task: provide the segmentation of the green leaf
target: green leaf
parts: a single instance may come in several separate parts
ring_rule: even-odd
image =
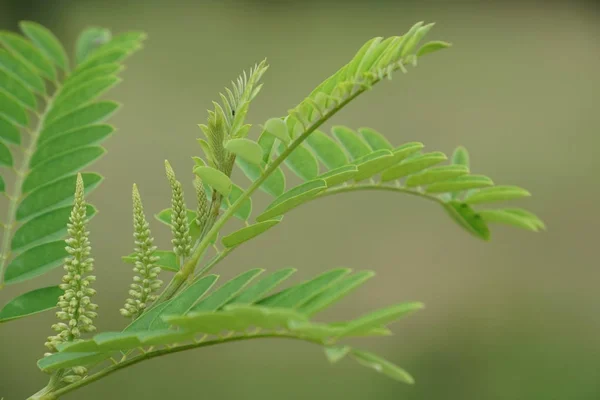
[[[54,353],[41,359],[37,363],[38,367],[43,371],[48,372],[52,372],[61,369],[79,366],[83,366],[93,364],[107,359],[110,355],[106,353],[88,352],[57,352],[59,353]]]
[[[57,286],[51,286],[37,289],[23,294],[9,301],[0,311],[0,323],[20,318],[45,311],[56,307],[59,296],[63,294],[63,291]]]
[[[71,175],[60,180],[38,188],[27,195],[18,206],[16,213],[17,220],[20,221],[40,213],[68,202],[72,202],[74,196],[75,188],[76,175]],[[82,176],[85,187],[85,192],[88,193],[95,189],[103,179],[100,175],[93,173],[83,173]]]
[[[295,268],[285,268],[274,272],[268,276],[263,278],[245,290],[228,302],[228,304],[252,304],[264,296],[288,278],[297,271]]]
[[[398,179],[415,173],[430,167],[446,160],[447,156],[440,152],[432,152],[406,159],[401,163],[386,170],[382,173],[381,180],[384,182]]]
[[[28,249],[15,257],[9,264],[5,272],[5,283],[8,285],[28,280],[41,275],[63,264],[64,259],[69,255],[65,249],[65,242],[62,240],[42,244]]]
[[[284,308],[274,308],[262,307],[250,305],[237,304],[235,305],[228,305],[224,308],[225,312],[233,315],[236,322],[241,322],[241,326],[244,330],[250,327],[259,327],[257,328],[272,330],[284,328],[292,321],[306,321],[305,316],[293,310]]]
[[[333,139],[323,132],[317,130],[309,135],[306,141],[307,143],[312,149],[321,162],[329,169],[336,169],[347,165],[349,161],[344,151]]]
[[[63,97],[79,88],[87,83],[97,79],[110,77],[119,73],[124,67],[122,64],[116,63],[105,64],[92,68],[86,70],[74,76],[68,77],[63,86],[61,92],[61,97]]]
[[[440,41],[431,41],[429,42],[424,44],[417,52],[417,56],[420,57],[433,52],[450,47],[451,47],[451,44],[446,42]]]
[[[46,88],[44,80],[26,64],[22,60],[15,57],[4,49],[0,49],[0,68],[9,73],[30,89],[40,94],[46,94]]]
[[[223,237],[222,241],[223,245],[227,248],[232,248],[252,239],[257,236],[263,233],[280,222],[280,220],[266,220],[266,221],[247,226],[224,237]]]
[[[260,300],[257,304],[263,306],[289,308],[300,308],[327,289],[335,283],[351,272],[351,270],[346,268],[340,268],[327,271],[312,279],[299,284]]]
[[[118,103],[110,101],[99,101],[84,106],[58,118],[51,123],[45,126],[41,132],[38,140],[40,145],[60,135],[92,124],[99,123],[106,119],[116,111],[119,107]]]
[[[259,144],[249,139],[243,138],[238,138],[229,140],[225,144],[225,149],[252,164],[260,165],[262,161],[263,157],[263,150]]]
[[[466,148],[462,146],[458,146],[453,153],[451,161],[453,165],[457,165],[464,166],[468,168],[470,167],[470,161],[469,154]]]
[[[332,187],[339,184],[343,183],[353,178],[358,172],[358,168],[354,165],[347,165],[329,171],[319,176],[318,179],[325,180],[327,187]]]
[[[256,217],[256,221],[259,222],[266,221],[283,214],[289,211],[305,202],[309,201],[313,197],[327,188],[327,184],[321,178],[316,180],[310,181],[295,187],[277,198],[269,205],[263,213]]]
[[[226,304],[239,293],[255,278],[265,270],[258,268],[256,269],[252,269],[243,273],[232,279],[213,292],[190,309],[189,312],[202,312],[215,311]]]
[[[265,122],[264,126],[264,130],[268,133],[277,138],[285,144],[289,144],[291,140],[287,127],[285,123],[282,119],[278,118],[271,118]]]
[[[170,251],[164,251],[158,250],[153,254],[159,258],[155,264],[161,268],[165,270],[176,272],[180,269],[178,264],[177,257],[174,252]],[[122,259],[125,262],[133,264],[136,260],[135,253],[133,253],[127,256],[123,256]]]
[[[46,124],[50,124],[58,118],[75,110],[95,99],[120,82],[120,78],[112,76],[108,76],[95,79],[82,84],[75,88],[67,92],[62,91],[47,114],[45,120]]]
[[[48,79],[53,81],[56,80],[56,72],[51,62],[30,42],[19,35],[5,31],[0,31],[0,42],[13,54],[17,57],[25,61],[25,63],[31,66],[40,74]]]
[[[365,156],[371,152],[370,148],[368,146],[355,132],[348,128],[343,126],[335,126],[331,129],[334,135],[341,143],[353,159],[357,159],[361,157]]]
[[[104,52],[97,51],[83,62],[76,67],[71,76],[79,78],[80,75],[86,73],[90,70],[103,65],[111,64],[120,62],[126,58],[131,52],[126,49],[117,49],[119,48],[108,51],[102,51]]]
[[[469,173],[469,169],[465,166],[459,165],[451,165],[447,166],[433,167],[417,174],[409,176],[404,184],[408,187],[415,187],[423,185],[427,185],[443,181],[465,175]]]
[[[157,305],[155,305],[145,312],[139,317],[126,327],[123,331],[126,332],[141,332],[149,330],[151,324],[154,320],[160,313],[168,304],[168,302],[164,302]]]
[[[68,58],[66,52],[61,43],[51,31],[41,25],[31,21],[22,21],[19,25],[24,34],[33,42],[42,53],[64,71],[68,71]]]
[[[131,32],[125,32],[118,35],[114,37],[109,41],[101,46],[94,54],[94,56],[111,52],[115,50],[124,50],[129,54],[141,48],[141,42],[146,39],[146,33],[137,31],[133,31]]]
[[[138,332],[137,334],[144,346],[156,346],[173,344],[180,343],[187,341],[192,340],[196,334],[195,332],[184,331],[164,330],[155,330],[151,331],[143,332]]]
[[[23,193],[27,193],[41,186],[55,181],[70,173],[76,172],[81,170],[95,161],[105,153],[105,149],[99,146],[89,146],[91,147],[79,148],[67,153],[64,153],[41,164],[34,168],[24,180],[22,188]]]
[[[374,272],[370,271],[361,271],[336,282],[328,288],[304,304],[299,309],[299,311],[307,315],[311,316],[323,310],[342,298],[374,276]]]
[[[8,120],[13,122],[18,125],[25,127],[29,124],[29,119],[25,109],[13,98],[8,95],[2,90],[0,90],[0,115],[4,115]]]
[[[285,190],[285,176],[280,168],[278,166],[273,172],[261,185],[259,189],[270,195],[276,197],[282,195]],[[261,168],[255,165],[250,164],[240,159],[236,159],[236,163],[249,180],[253,181],[257,180],[262,175]],[[263,168],[265,167],[264,163],[262,167]]]
[[[19,129],[14,123],[8,120],[5,116],[0,113],[0,138],[10,143],[19,145],[21,142],[21,137]]]
[[[428,186],[425,190],[428,193],[460,192],[461,191],[471,189],[488,187],[493,185],[493,181],[488,177],[480,175],[464,175],[456,178],[434,183]]]
[[[339,361],[345,357],[351,350],[350,346],[328,346],[324,348],[326,356],[330,363],[335,363]]]
[[[347,65],[345,68],[344,75],[346,79],[352,79],[359,75],[361,70],[360,66],[365,64],[364,59],[368,57],[366,57],[367,53],[372,54],[374,50],[378,48],[383,38],[381,37],[376,37],[367,41],[358,51],[353,58]]]
[[[18,228],[12,237],[11,247],[14,252],[38,243],[42,240],[46,241],[61,238],[66,233],[70,215],[73,207],[67,206],[47,212],[29,220]],[[91,205],[87,205],[86,210],[87,214],[87,218],[91,218],[96,214],[97,210]]]
[[[5,183],[3,178],[0,174],[0,193],[5,193]]]
[[[229,177],[222,172],[218,170],[211,167],[202,166],[194,167],[194,173],[199,176],[202,180],[224,196],[228,197],[232,189],[232,183]]]
[[[429,24],[422,27],[423,22],[418,22],[407,32],[406,37],[406,42],[403,47],[400,53],[400,56],[403,57],[412,53],[416,46],[419,42],[426,34],[431,28],[435,24]]]
[[[301,144],[289,154],[285,160],[285,163],[290,170],[303,180],[309,180],[313,179],[318,175],[319,171],[318,161],[317,160],[310,150],[309,150]],[[278,150],[280,154],[285,150],[283,143]]]
[[[401,368],[390,362],[380,357],[368,352],[352,349],[351,353],[358,363],[374,370],[398,381],[409,384],[414,384],[414,379],[410,374]]]
[[[363,138],[371,148],[373,150],[393,150],[393,147],[385,137],[385,136],[378,132],[370,128],[359,128],[358,131],[362,136]]]
[[[103,28],[91,27],[82,32],[77,39],[75,47],[76,51],[76,60],[77,64],[84,62],[96,49],[105,43],[109,42],[111,38],[110,30]]]
[[[34,168],[46,161],[68,151],[72,151],[96,144],[101,142],[111,135],[114,131],[113,126],[102,124],[97,125],[90,125],[59,136],[54,139],[48,141],[38,148],[34,153],[30,161],[30,167]]]
[[[244,305],[236,305],[232,306],[226,306],[225,311],[217,312],[191,312],[187,315],[183,316],[176,316],[164,317],[168,322],[181,327],[187,330],[192,330],[198,333],[211,334],[219,334],[226,331],[243,332],[251,327],[271,330],[286,327],[290,322],[295,320],[304,321],[305,317],[289,309],[277,309]]]
[[[530,192],[522,188],[515,186],[496,186],[494,187],[484,188],[469,195],[465,198],[465,203],[470,204],[490,203],[491,202],[518,199],[531,196]]]
[[[341,336],[345,336],[352,335],[354,332],[363,331],[370,329],[388,325],[388,324],[424,307],[423,303],[417,302],[411,302],[409,303],[404,303],[388,307],[365,315],[350,322],[344,331]]]
[[[20,80],[1,69],[0,70],[0,90],[4,90],[5,93],[9,93],[19,102],[21,106],[34,110],[37,108],[37,101],[35,96],[25,84]]]
[[[74,342],[64,342],[60,343],[56,346],[59,352],[85,352],[98,351],[99,347],[97,343],[92,339],[87,340],[82,340]]]
[[[501,223],[517,227],[536,232],[545,229],[545,224],[535,215],[527,211],[520,209],[498,209],[494,210],[483,210],[479,211],[479,214],[484,221],[489,222]]]
[[[103,352],[118,351],[118,350],[134,348],[140,346],[141,343],[136,333],[118,332],[103,332],[94,336],[93,340],[98,346],[98,351]]]
[[[444,208],[453,219],[461,226],[471,233],[480,238],[487,241],[490,237],[489,229],[484,221],[478,213],[477,213],[467,204],[456,201],[451,201],[444,204]]]
[[[354,177],[354,180],[358,182],[369,178],[386,169],[395,163],[395,158],[392,152],[388,150],[383,149],[381,150],[377,150],[369,154],[354,161],[353,163],[357,165],[358,171]]]
[[[391,336],[392,332],[389,328],[383,327],[376,327],[362,330],[358,330],[354,331],[351,335],[344,335],[344,337],[370,337]],[[340,322],[332,323],[328,324],[330,328],[336,330],[334,336],[339,338],[348,327],[352,321],[350,322]]]
[[[0,142],[0,166],[12,167],[13,165],[13,158],[11,153],[8,147],[2,142]]]
[[[187,313],[212,287],[219,277],[216,275],[207,275],[192,284],[171,300],[169,300],[167,306],[161,310],[151,323],[149,329],[154,330],[167,328],[169,324],[163,320],[163,316],[174,315],[181,315]]]
[[[276,139],[276,137],[272,135],[265,131],[263,131],[259,137],[258,142],[261,148],[263,153],[262,162],[265,164],[269,162],[273,149]]]

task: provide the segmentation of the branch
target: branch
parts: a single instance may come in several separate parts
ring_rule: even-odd
[[[318,345],[322,345],[323,343],[313,339],[305,338],[289,334],[285,334],[269,333],[250,336],[242,336],[219,339],[170,348],[161,349],[145,353],[127,360],[111,366],[97,373],[39,398],[39,400],[55,400],[63,395],[85,386],[120,370],[144,361],[154,358],[189,350],[221,344],[248,340],[253,339],[276,338],[290,339],[299,340]]]
[[[215,237],[223,226],[234,214],[241,206],[284,161],[306,138],[339,111],[358,96],[366,91],[373,85],[379,82],[383,78],[375,78],[370,86],[359,85],[355,92],[351,94],[344,100],[307,127],[303,133],[299,136],[274,160],[269,165],[260,177],[252,183],[248,189],[235,201],[215,223],[196,248],[190,258],[173,278],[157,302],[163,302],[175,295],[181,286],[194,271],[199,260],[210,244],[211,240]],[[393,71],[404,68],[401,60],[394,65]]]

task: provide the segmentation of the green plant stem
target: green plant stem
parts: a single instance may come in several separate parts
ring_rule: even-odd
[[[377,184],[356,184],[358,185],[341,186],[326,190],[320,193],[311,199],[309,201],[337,194],[358,191],[388,191],[416,196],[432,201],[443,204],[443,202],[440,198],[407,188]]]
[[[36,148],[39,135],[45,122],[45,118],[48,112],[51,108],[54,100],[60,88],[58,85],[52,96],[46,101],[46,105],[43,111],[39,116],[35,129],[31,132],[29,143],[24,151],[22,160],[19,168],[15,169],[16,177],[13,188],[12,194],[9,198],[9,203],[6,221],[4,225],[1,249],[0,250],[0,290],[4,287],[4,275],[7,264],[11,254],[10,245],[11,245],[12,233],[16,223],[16,211],[22,196],[22,186],[28,170],[31,158]]]
[[[65,386],[65,384],[61,382],[62,376],[63,378],[63,373],[60,371],[55,373],[51,376],[47,385],[36,393],[28,398],[28,400],[41,400],[49,398],[48,396],[52,396],[55,391],[60,390],[60,388]]]
[[[152,351],[140,355],[111,366],[95,374],[62,388],[46,394],[42,397],[32,397],[29,399],[50,400],[54,400],[65,394],[85,386],[120,370],[150,359],[189,350],[221,344],[249,340],[253,339],[274,338],[291,339],[300,340],[314,344],[322,345],[322,342],[313,339],[301,337],[289,334],[267,333],[269,334],[261,334],[250,336],[241,336],[219,339],[203,342]]]

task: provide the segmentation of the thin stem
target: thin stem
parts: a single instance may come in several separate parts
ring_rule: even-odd
[[[314,197],[308,200],[309,201],[320,198],[327,197],[336,194],[357,191],[388,191],[412,195],[416,196],[439,203],[443,203],[443,201],[437,197],[413,190],[401,187],[393,186],[389,186],[378,184],[357,184],[359,185],[337,187],[323,191]]]
[[[45,123],[45,119],[48,112],[51,108],[54,100],[61,87],[57,85],[53,95],[46,100],[46,105],[41,115],[39,115],[36,127],[31,133],[28,144],[24,151],[22,160],[19,168],[15,169],[15,173],[16,177],[11,195],[9,197],[9,203],[6,221],[4,225],[1,249],[0,250],[0,290],[4,285],[4,272],[11,254],[10,246],[12,237],[12,232],[16,224],[16,211],[23,194],[22,191],[22,186],[27,174],[31,158],[36,148],[39,135]]]
[[[65,394],[77,389],[85,386],[122,369],[153,358],[189,350],[221,344],[254,339],[273,338],[293,339],[300,340],[314,344],[323,345],[320,341],[308,338],[304,338],[288,334],[268,333],[270,334],[262,334],[251,336],[241,336],[219,339],[198,343],[194,343],[182,346],[157,350],[143,354],[109,367],[97,373],[44,396],[40,400],[54,400]]]

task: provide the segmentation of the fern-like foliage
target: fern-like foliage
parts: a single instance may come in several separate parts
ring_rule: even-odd
[[[63,241],[71,208],[77,172],[87,169],[106,152],[101,143],[113,134],[115,128],[103,122],[119,108],[119,103],[98,98],[120,82],[119,73],[123,68],[123,61],[140,47],[145,35],[139,32],[130,32],[112,37],[108,30],[96,28],[86,29],[77,39],[74,60],[70,59],[61,43],[49,30],[34,22],[21,22],[22,35],[5,31],[0,31],[0,163],[0,190],[10,201],[3,224],[3,234],[0,252],[0,287],[28,280],[59,266],[67,255]],[[20,317],[13,307],[22,303],[22,298],[16,298],[0,312],[0,322]],[[82,177],[88,193],[96,188],[104,178],[93,172],[83,172]],[[37,289],[34,296],[55,296],[56,287]],[[13,174],[11,188],[6,187],[4,178]],[[87,214],[90,218],[96,213],[96,209],[88,204]],[[29,313],[43,310],[28,309]]]
[[[352,191],[387,191],[422,197],[441,205],[457,224],[480,239],[490,239],[489,223],[500,222],[537,232],[545,226],[534,214],[519,208],[479,208],[498,201],[519,199],[531,195],[517,186],[497,185],[488,177],[471,173],[468,151],[460,146],[450,157],[438,151],[426,152],[420,141],[393,146],[383,135],[368,127],[355,130],[337,124],[327,133],[318,129],[348,103],[397,71],[405,72],[423,56],[450,45],[437,41],[418,46],[433,25],[416,24],[404,35],[369,40],[345,66],[323,82],[285,116],[267,119],[256,142],[248,137],[252,126],[246,122],[249,106],[261,89],[260,79],[268,68],[264,60],[238,78],[208,113],[207,123],[199,125],[205,137],[198,140],[205,157],[194,157],[193,172],[196,204],[188,208],[181,184],[167,160],[165,164],[172,195],[171,207],[156,214],[157,219],[171,228],[173,251],[156,249],[142,206],[141,194],[134,185],[134,233],[137,250],[122,259],[134,265],[134,278],[122,314],[131,320],[122,332],[104,332],[87,339],[69,335],[52,348],[57,351],[42,358],[37,365],[52,376],[48,385],[31,399],[56,398],[123,368],[162,355],[234,341],[262,338],[285,338],[301,340],[321,346],[332,363],[350,355],[361,364],[400,381],[412,384],[413,379],[406,371],[376,355],[344,343],[347,338],[390,335],[388,324],[423,306],[417,302],[394,305],[348,321],[324,323],[313,318],[374,275],[369,271],[331,270],[285,289],[279,288],[296,270],[282,269],[260,278],[263,269],[251,269],[216,287],[219,277],[211,271],[236,248],[281,223],[286,213],[312,200]],[[16,258],[26,267],[10,267],[22,278],[38,275],[55,264],[41,249],[62,234],[71,207],[60,208],[72,198],[72,173],[97,159],[99,139],[79,140],[117,107],[112,103],[92,100],[116,82],[117,62],[139,46],[142,35],[134,33],[117,37],[95,49],[90,48],[99,40],[108,40],[104,30],[89,30],[80,37],[75,54],[79,65],[70,73],[61,47],[53,36],[37,25],[25,24],[24,30],[32,42],[8,33],[0,35],[6,49],[0,55],[0,65],[13,65],[4,75],[12,77],[1,93],[2,115],[8,127],[26,129],[25,107],[34,105],[25,93],[39,93],[46,101],[18,172],[4,242],[5,256],[12,240],[12,250],[23,249]],[[32,292],[10,302],[0,313],[0,319],[12,319],[54,306],[61,293],[50,287],[45,293]],[[259,189],[273,197],[270,206],[253,213],[252,197]],[[15,234],[26,228],[38,236],[23,240],[16,249],[11,234],[16,220],[24,223]],[[250,181],[246,188],[230,179],[236,165]],[[245,226],[235,232],[221,232],[233,216],[243,221]],[[160,296],[153,294],[161,285],[158,273],[175,272]],[[100,181],[96,174],[81,174],[88,192]],[[303,182],[289,189],[286,183],[286,175],[295,174]],[[46,95],[43,78],[57,87],[53,95]],[[59,85],[55,68],[63,69],[64,80]]]
[[[95,335],[92,339],[58,345],[60,351],[42,359],[37,363],[41,369],[48,372],[79,366],[99,368],[112,357],[116,357],[120,351],[127,354],[119,362],[108,367],[113,370],[163,354],[164,349],[175,352],[227,342],[264,338],[287,338],[305,341],[321,346],[332,363],[349,354],[359,362],[402,382],[413,383],[413,378],[404,370],[375,355],[341,343],[347,338],[391,335],[389,324],[412,312],[422,308],[422,304],[417,302],[397,304],[348,321],[326,323],[312,320],[317,313],[339,301],[374,275],[371,271],[361,271],[353,273],[350,269],[341,268],[328,271],[316,277],[270,294],[287,280],[296,270],[288,268],[276,271],[261,279],[264,269],[249,270],[213,289],[219,277],[212,274],[197,280],[189,285],[179,295],[144,314],[122,332],[106,332]],[[94,379],[95,375],[91,375],[86,379]]]

